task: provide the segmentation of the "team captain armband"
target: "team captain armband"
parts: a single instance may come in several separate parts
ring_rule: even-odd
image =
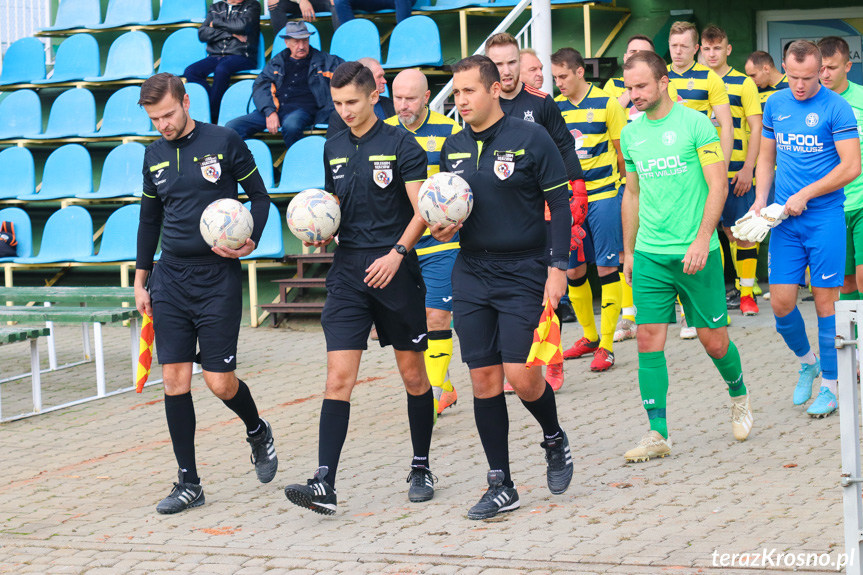
[[[709,165],[725,160],[723,154],[719,141],[714,141],[697,149],[700,163],[703,167]]]

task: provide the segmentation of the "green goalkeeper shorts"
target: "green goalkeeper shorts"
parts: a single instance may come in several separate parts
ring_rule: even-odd
[[[855,275],[857,266],[863,265],[863,208],[845,212],[846,228],[846,248],[845,275]]]
[[[724,280],[720,248],[710,251],[705,268],[695,274],[686,274],[683,270],[683,254],[655,254],[636,251],[634,255],[632,282],[634,303],[637,310],[636,320],[637,324],[676,323],[675,303],[678,295],[683,306],[688,325],[697,328],[719,328],[727,325],[727,311]]]

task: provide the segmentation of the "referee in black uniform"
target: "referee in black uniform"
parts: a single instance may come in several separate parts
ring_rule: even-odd
[[[196,361],[202,364],[204,380],[211,391],[244,421],[252,451],[252,459],[258,479],[265,484],[274,478],[278,466],[271,426],[261,418],[247,385],[235,376],[237,346],[242,310],[242,275],[239,257],[252,253],[266,224],[270,200],[248,147],[233,130],[192,120],[189,115],[189,99],[180,78],[163,72],[143,82],[139,102],[163,137],[147,147],[143,169],[143,190],[138,236],[135,289],[137,311],[153,316],[158,359],[162,363],[167,423],[179,469],[179,479],[168,497],[158,503],[157,512],[168,514],[203,505],[205,500],[196,467],[194,439],[196,422],[191,392],[192,363]],[[199,219],[209,203],[222,198],[238,199],[238,181],[251,200],[255,232],[241,249],[210,248],[199,233]],[[152,264],[161,233],[162,254],[157,266]],[[201,349],[196,360],[196,343]]]
[[[462,360],[468,364],[473,384],[475,421],[489,464],[488,491],[468,513],[469,519],[486,519],[519,506],[518,495],[510,475],[508,443],[509,420],[503,388],[504,373],[524,405],[542,426],[547,464],[547,482],[552,494],[564,493],[572,478],[573,466],[567,437],[559,425],[554,393],[539,369],[524,368],[546,298],[556,307],[566,288],[571,216],[568,207],[567,172],[554,143],[544,128],[503,114],[499,102],[501,87],[497,66],[487,57],[474,55],[453,65],[454,99],[460,113],[470,128],[447,138],[441,153],[440,170],[458,174],[469,183],[474,195],[474,210],[463,226],[431,227],[432,233],[440,242],[447,242],[460,227],[461,250],[452,272],[454,325],[460,340]],[[552,264],[548,267],[543,201],[547,202],[551,213]]]
[[[434,396],[426,374],[423,352],[428,348],[425,309],[425,290],[414,246],[426,227],[416,212],[417,193],[426,176],[427,156],[410,133],[385,123],[375,116],[374,107],[379,95],[372,72],[358,62],[347,62],[335,69],[330,86],[336,110],[350,128],[327,140],[324,152],[327,191],[337,195],[341,208],[338,249],[326,281],[327,297],[321,320],[327,344],[327,382],[320,418],[318,468],[307,484],[288,485],[284,490],[289,501],[327,516],[336,512],[337,503],[335,481],[341,450],[347,435],[351,395],[372,324],[376,326],[381,346],[392,345],[398,367],[407,392],[407,409],[413,450],[408,495],[412,502],[428,501],[434,496],[434,479],[429,466],[429,454],[434,417]]]

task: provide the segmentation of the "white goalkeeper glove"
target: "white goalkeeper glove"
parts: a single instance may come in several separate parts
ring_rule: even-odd
[[[731,227],[732,233],[736,239],[749,242],[762,242],[771,229],[777,226],[782,221],[788,217],[784,210],[784,205],[774,203],[767,207],[762,209],[760,213],[750,212],[735,222],[735,225]]]

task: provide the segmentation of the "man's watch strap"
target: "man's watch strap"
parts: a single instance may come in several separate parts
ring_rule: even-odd
[[[403,245],[399,244],[394,244],[396,245],[392,248],[399,254],[403,256],[406,256],[408,252],[407,248]]]
[[[551,267],[559,269],[565,271],[569,269],[568,261],[554,261],[551,263]]]

